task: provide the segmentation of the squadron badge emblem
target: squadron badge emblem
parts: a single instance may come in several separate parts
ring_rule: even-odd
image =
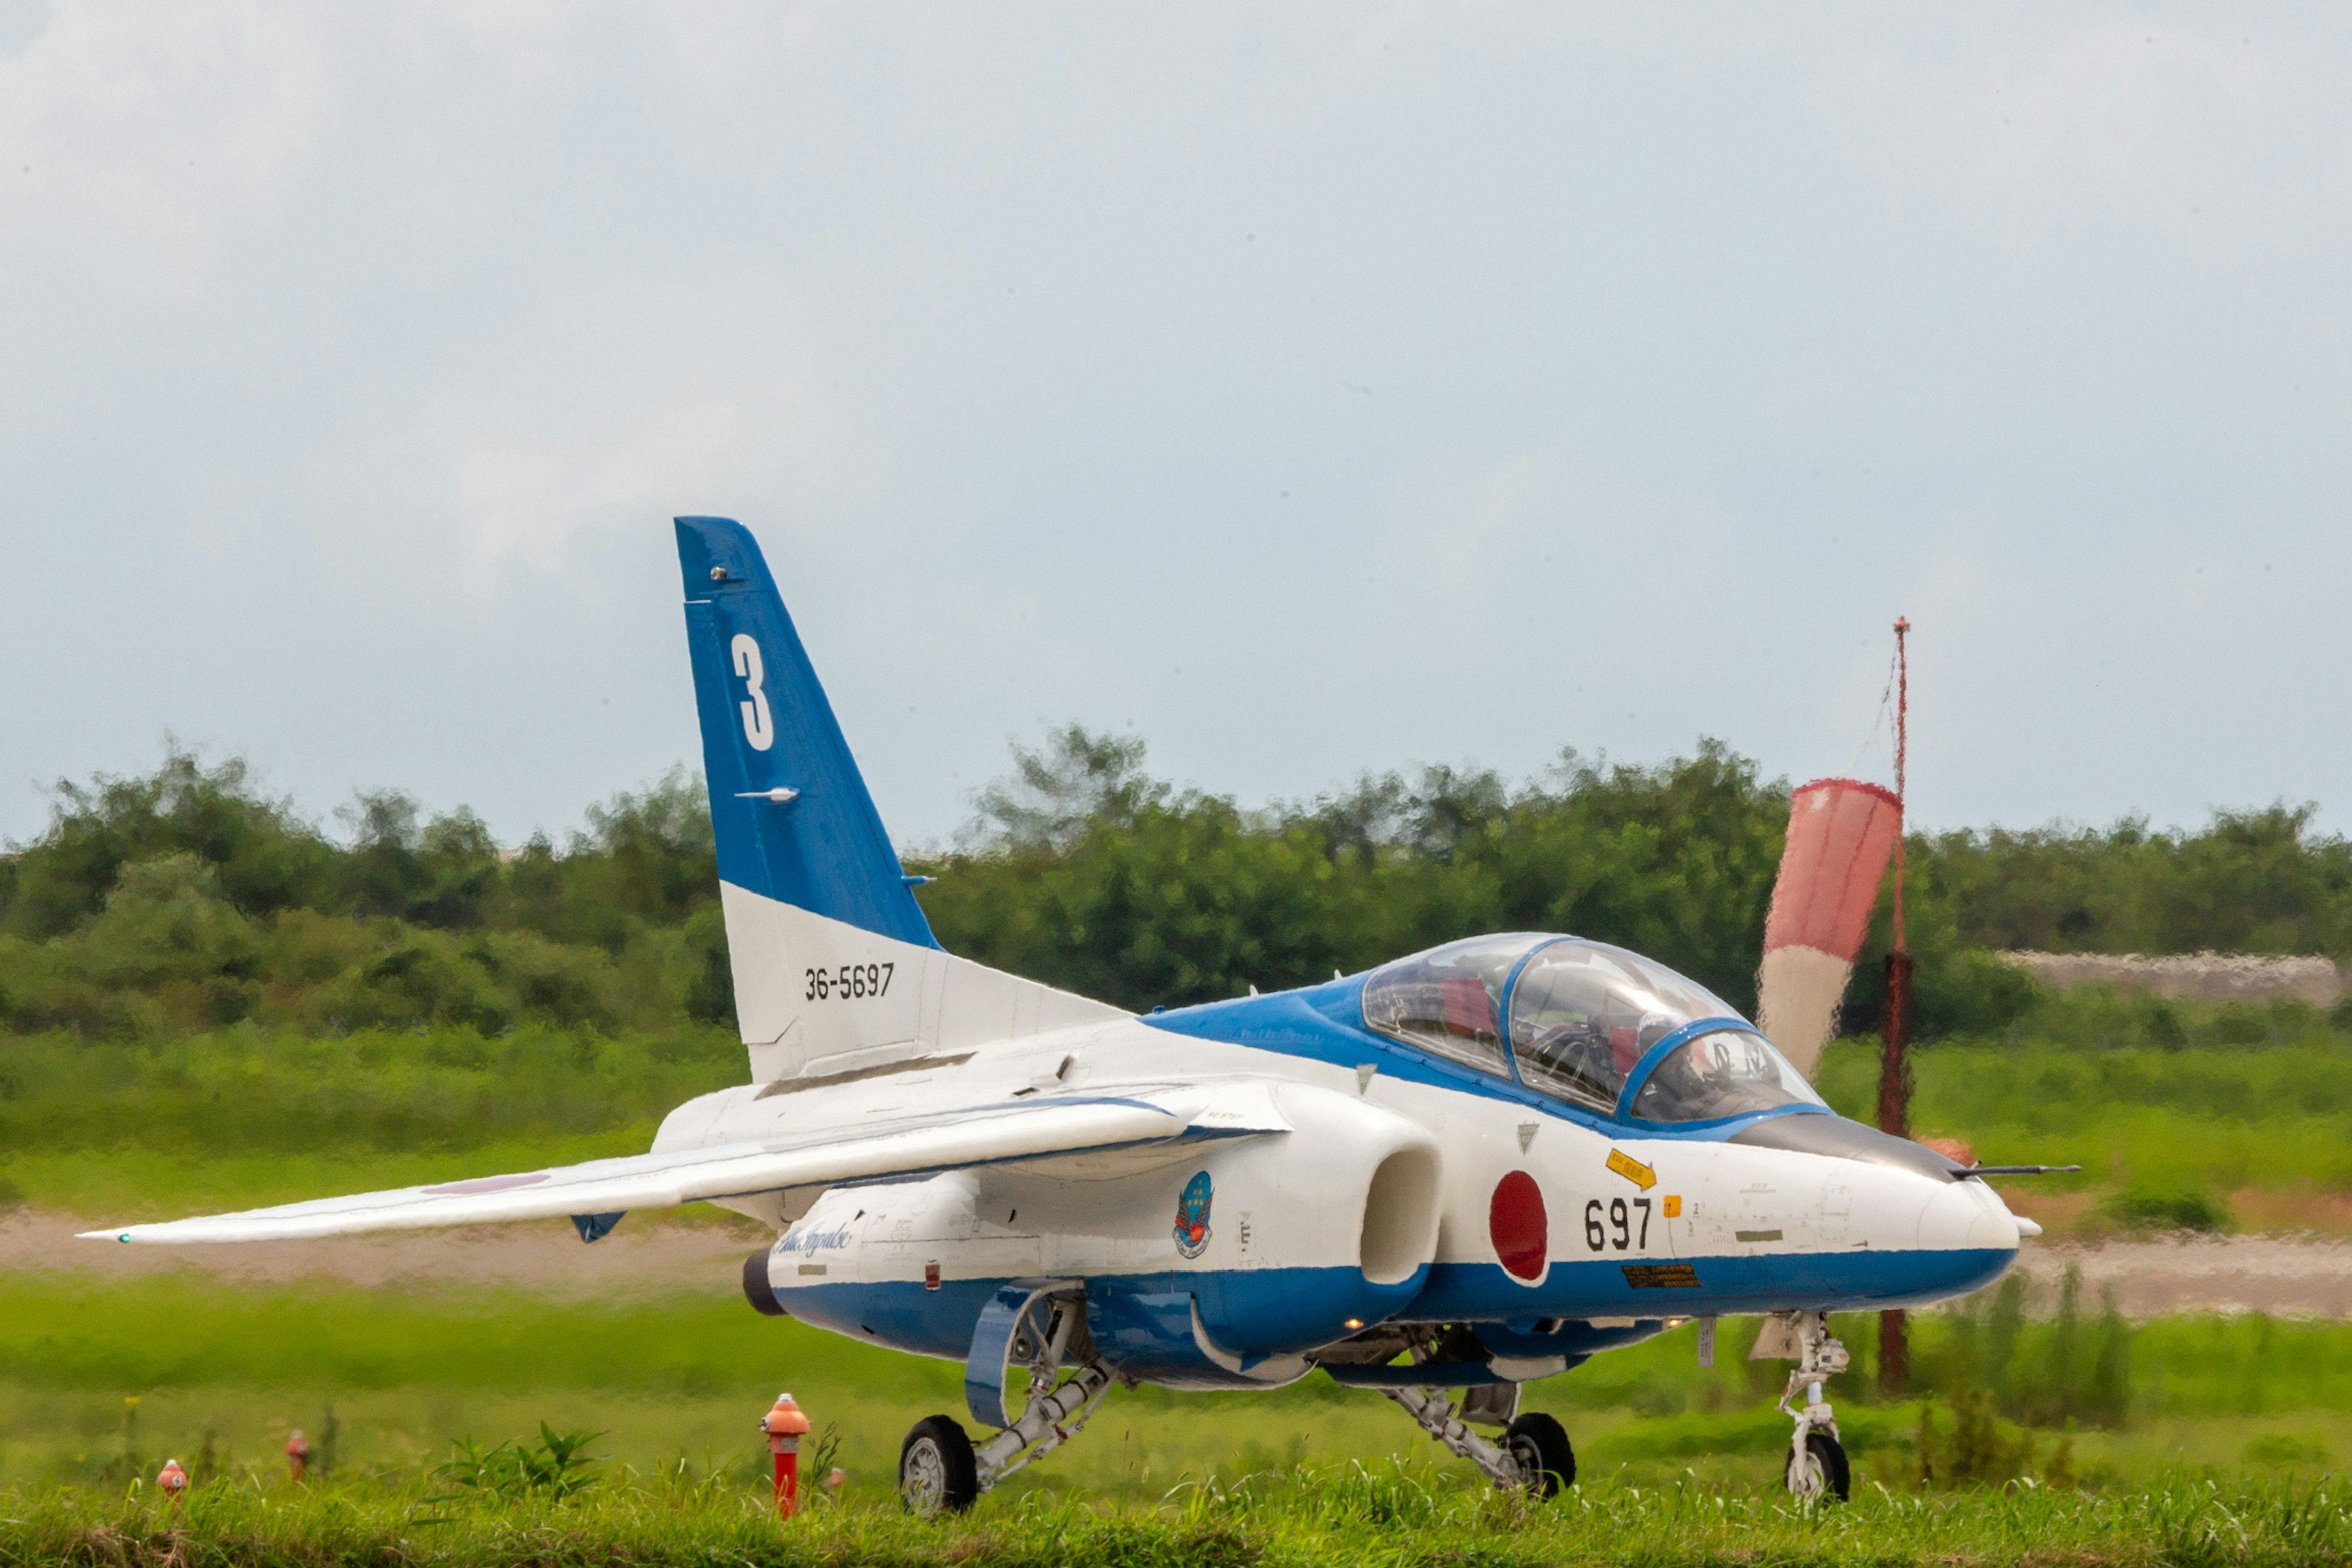
[[[1204,1171],[1196,1173],[1186,1185],[1179,1200],[1173,1230],[1173,1236],[1177,1250],[1186,1259],[1199,1258],[1205,1250],[1211,1235],[1210,1219],[1213,1193],[1211,1176]]]

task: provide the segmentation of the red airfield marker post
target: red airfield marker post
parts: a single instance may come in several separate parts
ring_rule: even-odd
[[[775,1405],[761,1419],[759,1426],[768,1439],[774,1460],[775,1498],[780,1521],[792,1520],[797,1509],[797,1450],[800,1438],[810,1430],[810,1422],[788,1392],[780,1394]]]

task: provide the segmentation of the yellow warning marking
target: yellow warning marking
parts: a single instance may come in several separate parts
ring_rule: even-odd
[[[1606,1161],[1606,1168],[1632,1182],[1641,1189],[1646,1191],[1655,1184],[1656,1178],[1653,1168],[1612,1148]]]
[[[1680,1216],[1682,1210],[1682,1197],[1678,1194],[1667,1194],[1663,1199],[1663,1211],[1664,1217],[1671,1219]]]

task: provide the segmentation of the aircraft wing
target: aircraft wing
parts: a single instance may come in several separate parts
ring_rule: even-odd
[[[299,1203],[236,1213],[81,1233],[87,1238],[134,1243],[183,1244],[274,1240],[511,1221],[677,1205],[698,1200],[1189,1140],[1288,1131],[1263,1089],[1238,1092],[1197,1085],[1141,1089],[1123,1093],[1038,1099],[756,1141],[599,1160],[575,1165]]]

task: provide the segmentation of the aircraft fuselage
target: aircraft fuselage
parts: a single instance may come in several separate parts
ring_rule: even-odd
[[[913,1054],[811,1095],[784,1085],[732,1089],[681,1107],[655,1147],[739,1142],[799,1131],[802,1106],[834,1125],[887,1124],[945,1104],[1116,1099],[1126,1091],[1201,1083],[1294,1129],[1056,1160],[1048,1173],[1020,1162],[747,1200],[734,1206],[787,1227],[767,1258],[774,1301],[806,1321],[906,1351],[964,1360],[979,1305],[1013,1281],[1083,1283],[1093,1336],[1108,1363],[1129,1376],[1190,1386],[1262,1386],[1302,1374],[1320,1352],[1384,1322],[1477,1323],[1500,1378],[1536,1377],[1680,1319],[1727,1314],[1912,1306],[1965,1294],[1996,1279],[2016,1255],[2020,1226],[1995,1193],[1927,1151],[1811,1108],[1690,1131],[1633,1128],[1441,1060],[1346,1022],[1362,980],[1049,1032],[943,1057]]]

